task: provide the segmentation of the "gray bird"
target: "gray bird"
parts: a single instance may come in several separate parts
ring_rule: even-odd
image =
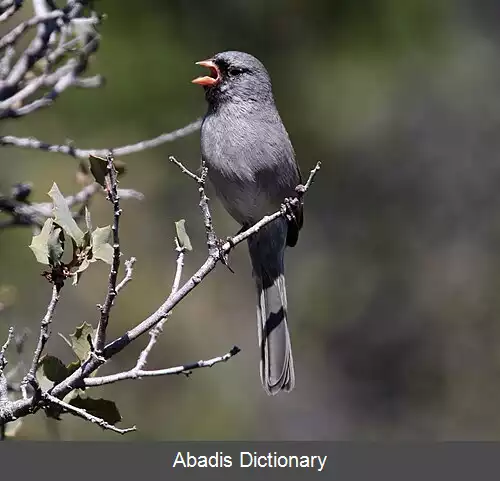
[[[251,55],[236,51],[226,51],[196,64],[210,69],[210,75],[196,78],[192,82],[204,86],[208,109],[201,126],[201,154],[208,168],[208,177],[229,214],[244,228],[249,227],[266,215],[279,209],[285,198],[296,196],[295,187],[301,183],[301,176],[289,137],[275,105],[270,77],[266,69],[260,61]],[[282,217],[267,225],[247,241],[257,289],[257,306],[258,336],[261,353],[260,373],[264,389],[270,395],[292,390],[295,384],[295,379],[290,337],[287,322],[287,302],[284,273],[284,254],[286,246],[293,246],[297,243],[299,231],[303,222],[302,210],[300,206],[289,219]]]

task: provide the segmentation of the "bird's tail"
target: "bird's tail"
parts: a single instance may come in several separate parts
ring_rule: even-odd
[[[258,336],[261,355],[260,370],[262,384],[266,392],[270,395],[274,395],[281,391],[290,391],[294,388],[295,382],[294,367],[291,346],[290,336],[287,323],[287,302],[284,272],[284,252],[286,244],[286,224],[278,222],[267,226],[249,239],[249,249],[253,267],[253,273],[257,289],[257,308]]]

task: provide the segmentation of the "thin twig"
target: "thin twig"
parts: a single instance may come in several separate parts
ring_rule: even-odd
[[[173,156],[169,157],[170,162],[174,163],[180,169],[182,173],[187,175],[189,177],[194,180],[199,184],[203,182],[201,178],[199,176],[192,172],[188,169],[179,161]]]
[[[81,418],[91,422],[98,425],[103,429],[112,431],[121,434],[125,434],[136,430],[136,426],[129,428],[120,429],[115,426],[110,424],[103,419],[93,415],[89,413],[85,410],[74,406],[63,401],[47,393],[44,393],[43,396],[48,402],[57,405],[61,407],[67,411]]]
[[[28,29],[50,20],[53,20],[61,18],[66,14],[60,10],[55,10],[45,14],[36,16],[19,24],[9,32],[0,39],[0,50],[6,47],[15,43]]]
[[[116,288],[118,272],[119,270],[121,253],[119,237],[119,221],[122,212],[120,206],[120,199],[117,188],[118,181],[117,178],[118,174],[113,163],[114,159],[112,154],[108,153],[107,158],[108,178],[107,190],[108,200],[113,204],[113,224],[112,228],[113,238],[113,257],[108,280],[108,289],[104,305],[100,308],[101,314],[97,329],[95,341],[95,346],[96,354],[100,355],[106,340],[106,332],[111,309],[115,298],[117,294]]]
[[[78,75],[84,71],[86,67],[88,58],[92,52],[96,50],[99,40],[97,36],[93,36],[82,50],[78,59],[69,59],[67,68],[69,71],[57,81],[51,90],[42,97],[37,99],[26,105],[15,108],[10,105],[0,111],[0,119],[7,118],[18,118],[29,114],[35,111],[49,106],[68,88],[78,83],[80,87],[99,87],[103,82],[95,82],[95,78],[90,82],[78,82]],[[28,93],[23,93],[22,98],[24,98],[38,89],[39,85],[47,84],[46,75],[31,81],[37,84],[32,88],[29,84],[25,89]],[[98,79],[103,79],[99,76]]]
[[[193,122],[179,129],[166,133],[162,134],[157,137],[147,140],[141,141],[137,143],[109,149],[84,149],[76,148],[71,145],[59,145],[46,143],[35,138],[24,138],[12,136],[0,136],[0,146],[13,146],[23,148],[39,150],[69,155],[76,158],[83,159],[88,159],[89,155],[105,157],[111,150],[115,156],[122,156],[144,151],[178,139],[197,131],[201,125],[201,119],[198,119]]]
[[[240,347],[234,346],[230,351],[223,355],[206,360],[202,360],[189,364],[158,370],[151,370],[133,369],[128,371],[106,376],[98,377],[90,377],[85,379],[85,387],[91,387],[100,386],[128,379],[139,379],[145,377],[151,377],[184,374],[189,374],[196,369],[212,367],[214,365],[222,362],[226,362],[240,352]]]
[[[5,357],[5,353],[13,337],[14,333],[14,329],[15,328],[11,327],[9,329],[7,338],[5,342],[0,350],[0,371],[1,373],[7,364],[6,358]]]
[[[203,217],[207,243],[209,254],[214,256],[217,255],[218,250],[217,245],[217,237],[213,225],[212,218],[208,202],[209,200],[206,194],[205,186],[208,170],[208,168],[203,160],[202,161],[200,177],[188,169],[179,161],[174,157],[172,156],[168,159],[180,169],[182,173],[194,180],[199,186],[199,191],[200,199],[199,206],[202,212]]]
[[[60,297],[60,286],[54,284],[52,290],[52,296],[45,315],[42,320],[40,326],[40,332],[36,348],[32,360],[31,367],[21,383],[24,388],[29,384],[35,381],[36,377],[36,373],[44,347],[50,336],[50,324],[51,324],[54,312]]]
[[[134,370],[139,370],[143,369],[147,362],[147,359],[151,351],[163,329],[163,327],[169,316],[165,316],[165,318],[156,325],[150,332],[150,339],[147,345],[139,356],[137,363]],[[176,250],[178,253],[176,264],[176,271],[170,295],[169,298],[178,290],[181,280],[185,254],[185,248],[181,247],[175,238]]]
[[[13,15],[18,9],[17,5],[15,4],[12,5],[0,15],[0,22],[4,22],[5,21]]]
[[[125,261],[125,276],[122,280],[116,287],[116,291],[117,295],[132,279],[133,275],[133,270],[136,259],[135,257],[131,257],[129,260]]]

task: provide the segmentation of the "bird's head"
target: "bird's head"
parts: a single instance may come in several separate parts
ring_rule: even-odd
[[[227,51],[215,55],[211,58],[196,63],[209,69],[209,75],[195,78],[192,82],[204,87],[207,100],[210,104],[219,104],[227,101],[246,102],[264,102],[273,101],[271,82],[268,72],[262,63],[256,58],[249,54],[236,51]]]

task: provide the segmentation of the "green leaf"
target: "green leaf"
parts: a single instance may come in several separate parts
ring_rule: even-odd
[[[49,261],[51,266],[59,266],[62,257],[64,252],[64,235],[61,228],[55,228],[49,238],[48,243],[48,253]]]
[[[38,262],[45,264],[49,264],[49,249],[48,244],[50,236],[53,226],[53,218],[48,218],[45,222],[40,233],[37,235],[33,236],[32,241],[29,247],[33,252]]]
[[[79,360],[71,363],[66,366],[68,372],[68,376],[72,374],[78,369],[79,369],[81,365],[81,361]]]
[[[91,348],[91,346],[88,340],[88,336],[93,339],[95,330],[89,323],[84,322],[81,326],[77,327],[74,333],[69,336],[71,341],[72,348],[77,357],[81,361],[83,361],[87,358]]]
[[[93,415],[102,419],[108,423],[114,425],[122,420],[121,416],[115,402],[103,399],[96,399],[88,397],[78,396],[69,401],[71,405],[84,410]]]
[[[76,244],[80,246],[83,242],[84,234],[75,221],[65,199],[61,193],[56,183],[54,183],[48,194],[53,200],[54,207],[53,210],[55,218],[55,222],[64,229],[64,230],[69,236],[75,240]]]
[[[46,377],[51,381],[57,384],[61,382],[68,377],[69,373],[67,368],[62,361],[58,358],[54,356],[49,355],[45,355],[40,362],[40,364],[43,368],[43,372]]]
[[[102,187],[106,187],[106,177],[108,174],[107,160],[103,158],[92,155],[89,155],[90,169],[95,179]]]
[[[107,226],[102,228],[98,227],[92,233],[92,248],[93,258],[101,260],[109,264],[112,264],[113,258],[113,247],[108,243],[111,233],[111,226]]]
[[[190,251],[192,250],[192,246],[188,235],[185,228],[185,219],[182,219],[176,222],[175,223],[177,240],[178,242],[180,247]]]

